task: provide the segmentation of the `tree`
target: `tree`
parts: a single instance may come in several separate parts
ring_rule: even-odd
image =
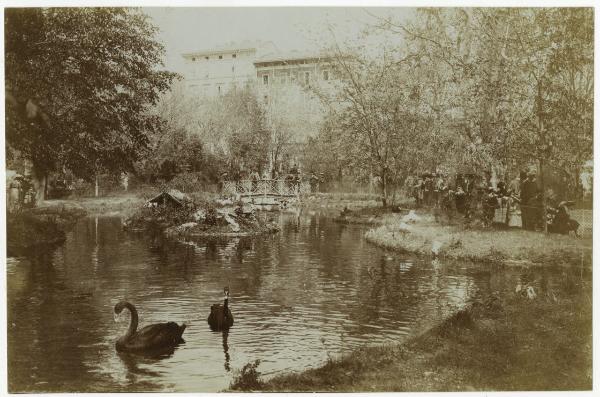
[[[148,145],[150,137],[162,128],[162,120],[149,111],[156,103],[161,93],[167,90],[176,75],[159,69],[164,48],[154,40],[156,29],[141,11],[135,9],[113,8],[38,8],[18,9],[5,9],[5,62],[7,95],[6,138],[8,147],[19,152],[32,163],[35,177],[41,183],[49,172],[64,167],[72,171],[75,175],[90,180],[102,170],[117,174],[131,169]]]
[[[384,47],[378,55],[366,54],[359,48],[352,50],[342,50],[338,45],[333,49],[334,59],[334,72],[340,81],[339,89],[330,107],[330,115],[334,120],[340,138],[344,143],[342,147],[349,161],[349,165],[358,173],[376,177],[380,182],[383,206],[387,206],[390,186],[401,184],[410,173],[426,165],[427,160],[433,159],[432,136],[435,116],[422,99],[422,90],[425,74],[413,74],[413,68],[421,61],[411,55],[403,56]]]
[[[266,125],[270,133],[270,165],[277,170],[285,158],[300,156],[304,157],[306,153],[299,153],[296,149],[307,144],[310,138],[313,138],[320,129],[323,122],[323,106],[314,90],[317,86],[316,82],[312,82],[310,88],[299,84],[271,84],[265,94],[265,101],[263,105],[266,119]]]
[[[376,28],[401,35],[409,44],[409,51],[430,61],[419,65],[431,68],[432,75],[445,83],[436,87],[447,95],[443,103],[446,108],[440,121],[455,125],[456,139],[464,142],[464,157],[475,161],[473,165],[486,168],[530,165],[536,162],[540,171],[543,192],[545,167],[559,168],[571,175],[570,179],[579,183],[581,167],[592,156],[593,60],[593,9],[573,8],[500,9],[496,8],[452,9],[431,9],[419,9],[417,20],[410,24],[378,19]]]
[[[269,154],[270,134],[266,125],[265,112],[251,86],[241,88],[235,88],[226,93],[220,102],[222,122],[219,133],[226,138],[227,146],[227,155],[230,161],[230,166],[234,171],[241,170],[248,172],[255,171],[260,172],[267,168]]]

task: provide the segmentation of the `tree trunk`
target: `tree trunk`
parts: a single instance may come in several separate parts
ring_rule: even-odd
[[[546,193],[544,175],[544,163],[543,159],[539,159],[539,166],[540,182],[542,194],[541,200],[542,210],[542,219],[544,231],[546,233],[548,232],[547,227],[547,221],[546,198]]]
[[[387,173],[385,167],[382,171],[382,196],[382,203],[384,208],[388,207],[387,206]]]
[[[31,163],[31,176],[33,188],[35,192],[35,196],[34,198],[36,206],[42,202],[46,199],[46,181],[47,175],[45,171],[34,163]]]
[[[539,159],[539,166],[540,182],[542,194],[541,201],[543,219],[542,220],[544,232],[547,233],[547,224],[546,197],[546,193],[544,177],[544,156],[546,156],[547,147],[546,146],[547,143],[544,129],[543,108],[542,81],[540,80],[537,84],[537,107],[538,129],[538,133],[541,138],[542,148],[542,154]]]
[[[574,197],[576,201],[581,201],[583,198],[583,187],[581,181],[581,172],[579,168],[576,168],[574,174],[575,193],[575,197]],[[569,197],[565,197],[565,199],[569,199]]]
[[[46,197],[45,191],[46,185],[46,177],[45,173],[38,172],[33,173],[33,185],[35,189],[35,199],[36,205],[44,201]]]

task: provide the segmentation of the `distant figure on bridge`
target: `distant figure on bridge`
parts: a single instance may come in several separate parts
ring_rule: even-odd
[[[299,171],[297,164],[294,164],[292,168],[290,169],[288,177],[287,176],[286,181],[288,181],[289,186],[293,188],[294,189],[298,186],[300,182]]]
[[[252,189],[255,189],[257,186],[260,177],[257,171],[253,171],[250,175],[250,178],[252,182]]]
[[[311,188],[311,192],[315,193],[316,192],[318,191],[318,185],[320,181],[320,178],[313,173],[312,171],[309,179],[309,183]]]

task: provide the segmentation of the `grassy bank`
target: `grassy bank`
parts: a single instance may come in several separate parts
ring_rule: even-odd
[[[438,326],[404,344],[362,348],[347,356],[331,360],[320,368],[276,377],[266,382],[260,381],[256,368],[239,376],[232,386],[233,390],[359,392],[378,391],[470,391],[559,390],[590,390],[592,386],[592,320],[591,283],[567,279],[560,289],[547,294],[539,294],[533,301],[512,291],[503,291],[476,301],[466,309],[454,315]]]
[[[80,208],[76,208],[56,207],[50,206],[27,209],[11,213],[7,213],[7,251],[9,256],[18,256],[39,248],[59,245],[65,241],[67,232],[73,227],[78,219],[85,216],[86,212]]]
[[[121,215],[128,216],[132,214],[147,200],[159,193],[159,188],[153,189],[148,188],[142,191],[117,194],[111,196],[93,197],[77,197],[62,199],[46,200],[40,205],[46,207],[54,207],[77,208],[85,210],[89,215]],[[306,208],[315,208],[342,209],[346,207],[350,209],[357,210],[364,208],[376,208],[381,207],[379,196],[375,194],[359,193],[316,193],[302,198],[299,205]],[[220,196],[216,193],[206,192],[187,193],[196,200],[212,201]]]
[[[488,296],[476,298],[467,308],[447,319],[440,325],[404,343],[361,348],[348,355],[330,360],[320,368],[278,376],[267,381],[260,380],[259,366],[248,364],[231,385],[232,390],[359,392],[445,391],[588,390],[592,389],[592,286],[590,282],[566,272],[558,285],[546,290],[539,290],[533,299],[515,291],[513,286]],[[393,213],[379,208],[363,208],[346,215],[378,226],[366,234],[367,240],[385,248],[431,256],[435,246],[439,257],[491,263],[585,266],[592,266],[592,240],[572,236],[554,235],[518,230],[477,229],[458,224],[444,225],[437,223],[433,215],[421,214],[411,223],[403,222],[404,213]]]
[[[354,210],[358,210],[362,208],[372,208],[381,206],[381,200],[379,196],[375,194],[361,193],[314,193],[309,195],[302,197],[299,205],[304,208],[318,209],[321,208],[340,210],[346,208]]]
[[[59,208],[61,207],[69,209],[76,208],[86,211],[89,216],[102,215],[106,216],[115,215],[127,215],[132,213],[144,203],[146,199],[140,195],[132,194],[125,194],[121,195],[106,197],[85,197],[69,199],[53,200],[46,200],[40,205],[43,207],[54,207]]]
[[[367,232],[366,237],[367,241],[388,249],[432,256],[432,250],[437,249],[439,257],[496,263],[537,264],[559,264],[592,266],[592,239],[554,234],[547,234],[516,229],[503,230],[495,229],[468,229],[459,225],[442,225],[435,222],[432,216],[422,214],[420,220],[411,224],[402,223],[402,216],[387,213],[381,221],[383,225]]]

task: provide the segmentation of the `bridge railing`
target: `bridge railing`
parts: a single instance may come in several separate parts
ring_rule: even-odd
[[[242,180],[237,182],[231,181],[224,181],[222,189],[222,193],[226,195],[239,195],[243,197],[254,196],[280,196],[297,197],[301,194],[306,194],[311,192],[310,185],[307,181],[290,181],[279,179],[263,179],[258,181],[246,180]]]

